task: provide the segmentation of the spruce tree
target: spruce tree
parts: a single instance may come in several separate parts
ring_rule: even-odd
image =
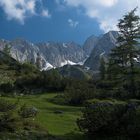
[[[129,84],[129,93],[133,94],[133,96],[136,92],[135,81],[135,63],[136,65],[135,59],[139,54],[139,41],[138,41],[140,37],[140,17],[135,13],[137,9],[136,7],[135,9],[126,14],[123,18],[119,20],[118,26],[119,30],[119,35],[117,44],[116,48],[113,49],[110,55],[110,63],[109,69],[111,69],[110,67],[115,68],[111,70],[113,71],[112,72],[116,71],[116,75],[115,78],[122,82],[122,86],[126,80]]]
[[[105,61],[103,57],[100,59],[100,76],[101,80],[104,80],[105,78],[106,69],[105,65]]]
[[[42,68],[42,61],[41,57],[39,53],[37,53],[36,64],[37,68],[40,69]]]

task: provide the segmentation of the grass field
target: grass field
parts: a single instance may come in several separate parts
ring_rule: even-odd
[[[47,129],[50,134],[64,139],[71,140],[80,140],[85,139],[81,133],[80,132],[76,124],[76,120],[81,114],[81,107],[66,106],[60,105],[55,104],[48,101],[50,99],[57,95],[58,94],[49,94],[45,93],[47,94],[37,95],[31,95],[20,97],[20,104],[24,104],[24,103],[28,105],[34,106],[39,109],[39,113],[36,119],[34,120],[37,122],[42,126]],[[57,111],[59,111],[57,110],[62,111],[62,114],[58,114],[54,112]],[[15,100],[15,98],[8,98],[11,100]]]

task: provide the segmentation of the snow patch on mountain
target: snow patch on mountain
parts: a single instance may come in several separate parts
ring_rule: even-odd
[[[105,51],[101,53],[100,56],[101,58],[105,53]]]
[[[44,66],[41,70],[43,71],[44,70],[49,70],[55,68],[55,67],[48,62],[46,61],[45,68]]]
[[[80,66],[84,65],[85,62],[89,56],[87,58],[82,61],[77,63],[77,65],[82,65]]]
[[[77,63],[75,63],[69,60],[65,60],[64,62],[61,62],[60,67],[63,67],[65,65],[77,65]]]
[[[63,44],[63,47],[66,48],[67,48],[67,46],[64,42]]]
[[[140,63],[139,57],[137,58],[133,58],[134,61],[138,63]]]

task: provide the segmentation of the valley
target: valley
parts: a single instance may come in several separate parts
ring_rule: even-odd
[[[111,8],[113,4],[119,3],[119,1],[108,1],[108,3],[97,2],[87,1],[74,0],[70,1],[66,0],[61,2],[59,0],[50,2],[50,9],[58,14],[58,19],[59,27],[63,25],[60,29],[63,36],[58,36],[55,31],[56,27],[55,20],[50,13],[49,9],[45,9],[43,1],[30,0],[10,1],[9,0],[3,1],[0,0],[0,7],[6,15],[9,14],[9,8],[12,15],[8,15],[6,22],[11,23],[9,29],[17,22],[10,22],[14,18],[20,21],[24,30],[23,33],[29,33],[28,37],[31,36],[35,38],[33,43],[25,39],[10,37],[12,39],[1,39],[0,42],[0,140],[140,140],[140,23],[139,8],[137,7],[124,14],[118,22],[117,26],[111,29],[107,19],[102,21],[98,16],[99,12],[96,8],[93,14],[91,10],[87,11],[87,7],[100,5],[104,12],[105,7]],[[64,37],[71,39],[71,37],[77,38],[75,33],[79,34],[78,38],[83,37],[85,32],[78,33],[79,30],[88,30],[88,22],[84,19],[84,28],[79,20],[73,20],[69,17],[66,21],[67,14],[61,15],[66,10],[80,9],[76,13],[87,12],[78,17],[90,15],[99,25],[97,26],[100,31],[106,29],[106,32],[100,32],[90,36],[80,45],[73,41],[64,41]],[[35,16],[40,20],[32,22],[32,32],[30,32],[25,23],[26,15]],[[43,31],[41,35],[43,41],[37,42],[39,35],[34,33],[33,31],[39,31],[43,27]],[[55,25],[53,28],[47,28],[52,34],[45,34],[46,25],[44,21],[50,24],[49,26]],[[18,34],[19,29],[21,30],[21,27],[7,35]],[[55,37],[50,41],[44,41],[45,35],[49,38]],[[41,22],[45,26],[34,26]],[[54,6],[61,6],[61,10]],[[67,9],[65,9],[65,5],[69,5]],[[32,18],[29,20],[33,21],[36,19]],[[4,15],[0,15],[0,17],[4,18]],[[115,22],[111,19],[111,24]],[[58,38],[62,41],[57,42]],[[83,3],[88,4],[83,6]],[[7,32],[3,32],[3,27],[2,32],[7,34]],[[67,20],[68,25],[65,24]],[[115,29],[116,31],[110,30]],[[15,18],[15,13],[17,14]]]

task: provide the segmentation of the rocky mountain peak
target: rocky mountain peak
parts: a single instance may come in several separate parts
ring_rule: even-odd
[[[35,63],[39,53],[42,63],[42,68],[40,69],[45,69],[64,66],[64,65],[69,64],[69,65],[84,64],[85,67],[88,67],[93,70],[97,70],[99,67],[100,56],[107,56],[111,49],[115,46],[117,37],[118,37],[118,32],[114,31],[111,31],[107,33],[98,37],[94,35],[90,36],[85,42],[83,46],[83,47],[76,43],[72,41],[70,42],[53,42],[51,41],[42,43],[33,44],[33,43],[21,38],[18,38],[11,41],[7,41],[2,39],[0,41],[0,50],[2,50],[5,45],[8,44],[11,46],[11,53],[12,57],[21,62],[27,62],[27,61]]]
[[[86,60],[84,65],[95,71],[98,70],[99,70],[100,62],[100,60],[101,56],[108,57],[109,52],[110,54],[111,49],[115,47],[116,46],[116,42],[119,35],[117,31],[111,31],[105,34],[100,38],[99,39],[96,45],[93,49],[88,59]]]
[[[87,56],[89,56],[93,49],[96,45],[99,40],[100,37],[98,37],[94,35],[93,35],[89,37],[88,37],[83,46],[83,50],[84,50]]]

